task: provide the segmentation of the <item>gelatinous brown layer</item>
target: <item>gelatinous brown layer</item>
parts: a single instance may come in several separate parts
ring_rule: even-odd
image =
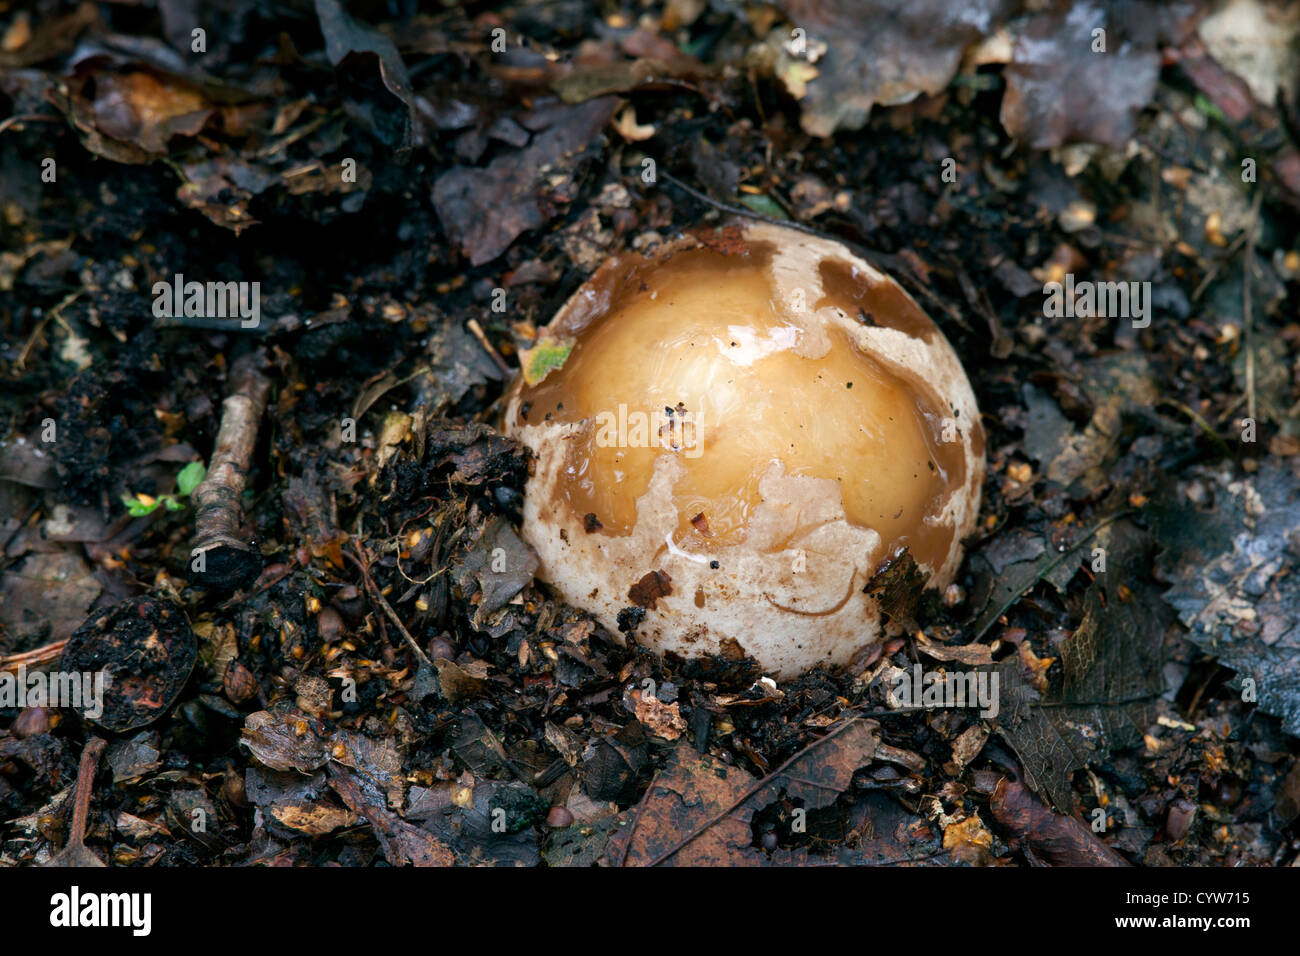
[[[626,535],[636,523],[636,501],[646,491],[660,456],[675,455],[685,472],[672,490],[679,517],[676,545],[698,553],[743,541],[747,520],[760,500],[758,483],[775,462],[788,474],[836,480],[849,521],[878,531],[889,550],[906,545],[919,562],[936,565],[946,557],[953,530],[924,524],[966,478],[961,444],[943,442],[945,410],[930,386],[883,358],[863,354],[843,329],[826,325],[807,306],[777,300],[769,275],[770,249],[751,249],[741,256],[694,248],[657,264],[634,258],[609,264],[580,292],[582,306],[550,333],[576,339],[565,366],[522,392],[520,416],[527,422],[582,423],[569,437],[562,491],[576,516],[596,514],[603,534]],[[812,308],[834,303],[848,314],[926,338],[939,334],[929,319],[890,282],[867,283],[844,262],[822,266],[823,299]]]
[[[939,332],[933,322],[893,280],[873,281],[848,261],[827,259],[818,264],[824,295],[817,307],[827,304],[836,305],[846,312],[849,316],[866,324],[895,329],[930,343]]]

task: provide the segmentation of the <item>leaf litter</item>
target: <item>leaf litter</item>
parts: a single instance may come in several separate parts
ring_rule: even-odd
[[[374,23],[323,0],[305,20],[268,13],[274,30],[231,12],[199,60],[179,24],[80,5],[8,33],[0,57],[4,236],[0,285],[14,300],[4,347],[6,433],[1,448],[0,672],[56,665],[79,622],[106,621],[122,654],[151,635],[113,616],[142,598],[182,610],[150,645],[167,659],[132,670],[110,761],[117,784],[93,794],[86,840],[117,865],[249,863],[531,864],[1232,864],[1288,861],[1277,816],[1295,818],[1295,481],[1295,217],[1300,178],[1291,102],[1266,96],[1286,85],[1286,60],[1242,60],[1229,41],[1268,12],[1250,0],[1232,17],[1204,17],[1206,4],[986,3],[966,10],[790,3],[785,9],[671,4],[620,15],[507,6],[498,15],[451,9]],[[538,378],[565,353],[535,331],[604,255],[648,247],[725,209],[785,220],[868,247],[932,312],[962,353],[985,412],[990,468],[982,526],[954,593],[918,595],[903,559],[877,582],[898,632],[840,672],[816,671],[777,687],[742,660],[655,660],[538,589],[517,526],[528,461],[490,426],[490,407],[516,365]],[[118,502],[174,497],[178,472],[213,449],[230,371],[256,349],[273,384],[233,530],[258,551],[260,571],[236,593],[206,592],[185,579],[191,515],[163,507],[132,517]],[[93,727],[74,711],[0,709],[0,861],[45,862],[69,845],[70,777]],[[177,274],[262,283],[264,320],[257,330],[153,318],[148,291]],[[894,708],[890,681],[922,661],[940,672],[998,673],[1005,697],[999,714]],[[1095,281],[1150,282],[1156,320],[1147,326],[1046,313],[1036,296],[1067,272]],[[178,819],[211,808],[210,839],[185,838]],[[43,149],[58,160],[57,190],[26,158]],[[1259,442],[1239,441],[1245,403],[1259,408]],[[1241,179],[1242,158],[1257,162],[1259,191]],[[511,38],[503,55],[489,47],[496,24]],[[59,425],[52,452],[40,438],[48,417]]]

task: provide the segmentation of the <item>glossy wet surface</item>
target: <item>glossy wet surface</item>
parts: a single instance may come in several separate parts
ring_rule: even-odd
[[[629,270],[616,288],[601,290],[603,310],[591,315],[564,367],[523,392],[525,421],[583,422],[570,439],[563,492],[576,515],[595,514],[605,534],[627,534],[636,523],[636,500],[647,490],[657,458],[674,454],[685,470],[674,488],[680,545],[698,550],[741,542],[748,517],[759,500],[759,481],[775,462],[790,474],[836,480],[849,520],[878,531],[887,544],[910,543],[916,558],[945,552],[952,536],[923,527],[922,518],[937,511],[950,487],[965,478],[959,443],[942,443],[943,413],[930,391],[861,352],[844,329],[827,325],[812,309],[832,301],[857,321],[864,302],[875,312],[874,323],[932,335],[935,328],[917,307],[891,288],[872,298],[871,286],[838,273],[822,294],[775,299],[766,255],[728,256],[709,250],[692,250],[653,269]],[[902,302],[911,311],[894,317]]]

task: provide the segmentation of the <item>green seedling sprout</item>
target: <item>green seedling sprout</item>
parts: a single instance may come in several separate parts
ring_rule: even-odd
[[[170,494],[153,497],[142,493],[121,495],[131,517],[147,516],[163,505],[169,511],[178,511],[184,509],[184,504],[180,499],[188,497],[206,476],[206,467],[200,460],[187,464],[179,473],[176,480],[177,490],[175,495]]]

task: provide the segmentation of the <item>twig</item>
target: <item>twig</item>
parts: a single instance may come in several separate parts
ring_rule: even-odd
[[[106,740],[94,736],[84,748],[80,759],[76,787],[76,801],[74,805],[70,842],[83,842],[87,827],[89,807],[93,791],[93,780],[100,756],[106,747]]]
[[[16,362],[16,368],[20,370],[24,368],[27,359],[37,339],[50,321],[55,320],[71,334],[72,330],[67,325],[62,316],[62,311],[82,294],[80,289],[71,293],[48,311],[33,331]]]
[[[793,220],[781,220],[756,211],[747,207],[718,200],[692,187],[668,173],[660,170],[658,175],[670,184],[680,189],[699,201],[732,215],[758,220],[772,225],[792,228],[809,235],[825,239],[826,234],[821,230]]]
[[[67,640],[63,639],[28,651],[0,657],[0,672],[12,672],[16,673],[19,667],[43,667],[51,665],[60,659]]]
[[[1218,445],[1223,455],[1228,458],[1232,452],[1224,440],[1206,420],[1193,409],[1183,403],[1173,399],[1165,398],[1156,402],[1157,406],[1168,406],[1178,410],[1187,416],[1209,437]],[[1240,398],[1234,405],[1240,402]]]
[[[312,133],[326,123],[334,120],[342,115],[342,110],[336,110],[320,116],[288,131],[278,138],[264,146],[256,152],[255,156],[260,159],[266,159],[285,150],[289,146],[306,136]]]
[[[59,116],[53,116],[37,114],[19,114],[7,118],[0,122],[0,134],[6,131],[10,128],[28,122],[46,122],[59,123],[63,122],[63,118]]]
[[[1248,417],[1254,422],[1256,419],[1255,358],[1253,342],[1253,321],[1251,295],[1252,277],[1254,266],[1256,235],[1263,192],[1257,190],[1252,204],[1251,219],[1247,227],[1247,236],[1243,285],[1243,318],[1245,345],[1246,383]]]
[[[481,326],[476,319],[470,318],[467,323],[468,329],[484,349],[499,369],[507,379],[513,376],[513,372],[495,348],[487,338]]]
[[[100,757],[106,746],[106,740],[94,736],[84,747],[80,760],[74,795],[73,815],[68,840],[63,850],[46,865],[54,867],[93,867],[106,865],[96,855],[85,847],[84,839],[87,828],[89,809],[94,787],[94,779]]]
[[[355,554],[348,550],[341,552],[355,563],[361,572],[367,591],[373,600],[384,612],[397,628],[419,661],[432,669],[432,662],[418,644],[400,619],[396,612],[383,596],[370,574],[368,561],[364,558],[360,546],[354,546]]]
[[[190,579],[195,585],[223,590],[234,590],[251,582],[262,569],[261,550],[239,535],[243,520],[240,502],[271,384],[264,372],[268,359],[260,349],[238,358],[231,366],[228,396],[224,399],[221,422],[206,478],[195,489],[192,496],[196,511],[196,532],[191,553]]]
[[[1217,257],[1205,275],[1192,294],[1192,302],[1198,301],[1206,289],[1216,276],[1220,270],[1231,258],[1248,238],[1248,234],[1244,232],[1235,238],[1222,255]]]

